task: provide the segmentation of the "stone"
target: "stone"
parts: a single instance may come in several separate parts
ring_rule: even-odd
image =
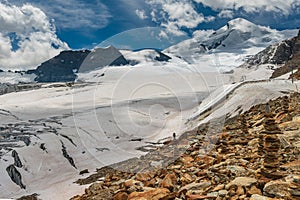
[[[159,189],[154,189],[143,192],[134,192],[132,193],[128,196],[128,200],[160,200],[160,199],[165,197],[169,195],[170,193],[170,191],[168,189],[164,188],[157,188]]]
[[[250,195],[259,194],[257,195],[262,195],[262,191],[255,186],[254,185],[250,188],[251,189],[246,192]]]
[[[220,190],[218,193],[220,197],[225,197],[228,193],[228,191],[226,190]]]
[[[144,185],[147,187],[154,187],[155,186],[157,181],[156,180],[154,177],[153,179],[152,179],[149,181],[144,182]]]
[[[159,187],[166,188],[172,191],[174,189],[175,185],[177,182],[177,178],[175,174],[173,173],[166,175],[166,177],[160,182]]]
[[[251,196],[250,199],[251,200],[271,200],[271,198],[265,196],[257,195],[259,194],[255,194]]]
[[[217,186],[212,190],[215,191],[219,191],[224,189],[226,187],[224,186],[226,185],[222,184]]]
[[[238,177],[236,178],[231,182],[227,185],[226,184],[226,189],[227,189],[234,185],[235,186],[241,186],[248,187],[252,185],[253,184],[257,183],[257,180],[255,178],[243,177]]]
[[[140,181],[132,180],[134,179],[130,179],[124,182],[124,186],[128,188],[134,186],[143,186],[143,185]]]
[[[227,170],[228,168],[232,173],[239,174],[245,173],[246,171],[244,167],[232,165],[233,166],[227,166]]]
[[[136,180],[143,182],[151,180],[154,176],[154,174],[152,173],[138,173],[136,176]]]
[[[238,186],[237,190],[236,191],[236,195],[241,196],[245,194],[245,191],[243,187],[242,186]]]
[[[186,198],[188,200],[194,200],[209,199],[215,199],[218,198],[214,196],[210,196],[198,195],[187,195]]]
[[[127,200],[128,198],[128,194],[124,192],[121,192],[117,193],[117,194],[113,196],[113,200]]]
[[[266,184],[263,190],[265,194],[271,195],[277,197],[282,198],[290,196],[289,189],[289,183],[284,182],[280,180],[278,181],[271,181]]]
[[[182,191],[187,190],[187,191],[190,190],[199,190],[204,189],[210,186],[211,186],[211,182],[207,182],[195,183],[196,182],[192,183],[180,188],[179,193]]]
[[[179,159],[184,163],[190,163],[194,161],[194,159],[190,156],[184,155],[186,156],[184,156],[181,158]]]
[[[183,183],[188,184],[194,181],[194,180],[190,174],[186,173],[185,173],[181,176],[180,181]]]

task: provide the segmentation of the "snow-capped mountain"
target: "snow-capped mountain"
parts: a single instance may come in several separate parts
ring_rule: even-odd
[[[196,31],[193,38],[187,40],[168,48],[164,52],[173,54],[186,60],[192,63],[198,62],[204,54],[209,53],[219,54],[220,53],[226,53],[237,54],[239,55],[236,61],[240,63],[244,61],[244,58],[250,55],[254,55],[265,48],[270,45],[294,36],[297,30],[278,31],[270,28],[254,24],[246,20],[241,18],[237,18],[228,22],[225,26],[215,31],[210,30],[206,31]],[[220,54],[223,58],[222,54]]]
[[[252,68],[254,67],[258,68],[262,65],[267,65],[271,66],[274,71],[273,75],[272,73],[272,78],[275,78],[285,74],[291,71],[292,70],[291,66],[292,67],[294,68],[299,66],[300,43],[300,30],[297,36],[290,39],[285,40],[275,44],[273,44],[268,47],[262,51],[251,57],[247,60],[245,64],[242,65],[242,67]]]
[[[300,32],[298,32],[298,36],[293,38],[282,41],[278,43],[272,44],[262,51],[248,59],[246,63],[251,66],[251,65],[272,64],[278,64],[276,65],[284,64],[289,60],[292,58],[293,54],[297,53],[299,50],[299,48]]]

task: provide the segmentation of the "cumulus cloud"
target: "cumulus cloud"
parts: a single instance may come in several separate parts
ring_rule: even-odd
[[[285,15],[288,15],[293,8],[300,5],[300,1],[298,0],[270,0],[266,1],[258,0],[250,0],[248,1],[240,0],[193,0],[198,3],[202,3],[203,5],[208,6],[215,10],[221,10],[228,9],[237,10],[241,9],[247,12],[258,12],[262,10],[269,12],[279,12]]]
[[[59,40],[55,32],[55,27],[49,20],[45,13],[40,9],[29,4],[25,4],[20,6],[11,5],[11,4],[0,3],[0,69],[10,69],[14,70],[34,68],[42,62],[56,55],[61,51],[68,48],[67,44]],[[17,44],[14,44],[19,48],[14,49],[12,44],[13,42],[9,36],[13,33],[17,39]]]
[[[232,10],[225,10],[227,9],[223,10],[218,14],[218,17],[223,18],[228,18],[232,19],[234,14]]]
[[[185,34],[181,29],[184,28],[194,28],[198,26],[198,25],[206,20],[202,13],[198,13],[193,5],[193,1],[189,0],[145,0],[150,5],[152,9],[151,15],[153,22],[160,22],[162,26],[166,28],[167,31],[178,36]]]
[[[137,9],[135,12],[138,17],[142,20],[147,19],[148,18],[145,12],[145,10],[141,10]]]
[[[112,17],[110,13],[108,8],[102,3],[98,0],[94,1],[70,0],[53,0],[49,1],[33,0],[9,0],[19,6],[27,2],[43,10],[47,15],[51,19],[55,19],[55,23],[57,27],[65,29],[81,29],[85,28],[94,29],[98,29],[106,27],[109,22],[109,19]]]

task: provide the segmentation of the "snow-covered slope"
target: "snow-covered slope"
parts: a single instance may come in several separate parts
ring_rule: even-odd
[[[66,199],[84,191],[83,187],[79,187],[72,182],[83,176],[78,174],[83,170],[87,169],[91,172],[100,167],[144,154],[135,148],[149,145],[149,142],[156,142],[160,139],[172,137],[172,132],[180,133],[186,129],[185,124],[188,119],[202,100],[213,90],[220,85],[222,81],[215,79],[219,74],[211,73],[197,73],[189,69],[178,66],[166,65],[155,66],[146,62],[138,67],[127,66],[119,67],[107,67],[103,76],[93,78],[91,72],[85,74],[93,83],[79,83],[72,86],[65,83],[48,84],[28,91],[10,93],[0,96],[0,135],[1,139],[0,164],[0,198],[15,198],[27,194],[39,193],[41,199]],[[98,74],[104,73],[100,69]]]

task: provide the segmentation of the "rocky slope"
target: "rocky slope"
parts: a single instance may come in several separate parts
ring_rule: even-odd
[[[268,47],[264,50],[255,55],[248,59],[245,65],[243,65],[248,67],[267,64],[275,65],[278,65],[279,67],[275,69],[271,77],[272,78],[276,78],[289,72],[291,72],[292,68],[290,67],[292,66],[297,69],[299,67],[300,63],[300,30],[297,36],[287,40],[285,40],[277,44],[272,45]]]
[[[209,124],[202,125],[195,130],[189,132],[163,146],[156,149],[139,159],[134,159],[111,166],[98,169],[96,174],[84,179],[78,180],[79,184],[92,184],[83,195],[71,198],[74,200],[97,199],[128,199],[132,200],[139,199],[215,199],[249,199],[253,200],[272,199],[300,199],[300,149],[300,115],[299,92],[270,101],[266,104],[255,106],[248,111],[234,118],[227,119],[222,132],[215,130],[215,134],[206,139],[205,134]],[[204,149],[214,143],[214,148],[206,154]]]

